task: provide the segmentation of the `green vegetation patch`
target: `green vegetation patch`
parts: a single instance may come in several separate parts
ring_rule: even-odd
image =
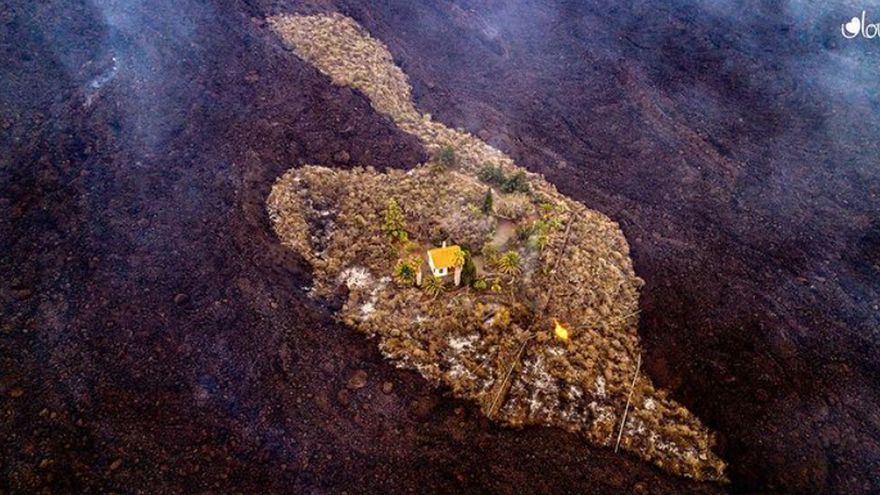
[[[626,242],[616,223],[543,185],[529,193],[498,193],[496,202],[514,201],[518,213],[510,218],[484,212],[486,185],[474,175],[448,170],[439,175],[431,163],[409,170],[380,173],[368,167],[342,171],[312,165],[291,170],[277,181],[268,200],[269,215],[282,242],[302,255],[314,267],[314,296],[329,297],[345,286],[348,295],[338,317],[348,324],[378,338],[382,352],[401,366],[415,369],[430,379],[444,382],[459,396],[477,401],[486,415],[511,425],[551,424],[583,432],[594,444],[613,445],[635,372],[635,362],[640,352],[636,330],[639,279],[633,272]],[[712,437],[696,418],[652,385],[648,376],[638,374],[621,446],[668,466],[674,461],[675,470],[698,478],[717,477],[719,464],[707,463]],[[456,286],[451,275],[439,278],[430,273],[426,253],[444,242],[464,247],[456,266],[461,266],[461,282]],[[553,337],[554,319],[564,323],[570,332],[567,341]]]
[[[314,295],[321,298],[347,289],[347,299],[338,317],[353,327],[377,337],[382,352],[400,366],[416,369],[429,379],[447,384],[456,396],[475,400],[489,418],[513,426],[529,424],[554,425],[578,432],[595,445],[619,446],[672,472],[702,480],[724,480],[724,462],[712,452],[713,435],[693,414],[658,390],[636,364],[641,353],[637,331],[639,279],[633,269],[626,240],[616,222],[558,193],[544,178],[518,167],[510,157],[463,130],[450,128],[415,109],[407,76],[396,66],[388,49],[350,18],[335,14],[282,15],[269,18],[269,25],[304,60],[314,65],[336,84],[360,89],[376,111],[390,117],[401,130],[418,137],[434,159],[410,171],[379,173],[369,168],[340,171],[313,165],[291,170],[277,181],[268,199],[269,216],[281,241],[304,257],[314,269]],[[462,247],[450,267],[460,275],[434,275],[427,266],[426,251],[445,243]],[[554,331],[557,321],[566,331]]]

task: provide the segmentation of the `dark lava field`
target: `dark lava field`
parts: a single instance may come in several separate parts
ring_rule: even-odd
[[[876,5],[799,0],[732,3],[716,1],[385,1],[9,0],[0,8],[0,494],[39,493],[510,493],[879,493],[880,477],[880,39],[842,37],[841,24]],[[630,243],[636,272],[644,281],[639,329],[647,374],[719,434],[717,451],[728,463],[729,484],[695,483],[613,450],[589,446],[580,436],[551,428],[508,429],[488,422],[475,406],[384,360],[372,341],[333,319],[334,309],[305,295],[312,279],[307,263],[281,245],[271,230],[264,203],[274,179],[297,164],[407,168],[427,159],[421,144],[374,110],[361,92],[339,87],[291,52],[269,28],[264,19],[280,12],[334,12],[349,15],[387,45],[412,82],[417,107],[450,127],[463,127],[547,178],[563,193],[619,222]]]

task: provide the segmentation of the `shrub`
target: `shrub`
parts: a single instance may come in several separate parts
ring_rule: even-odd
[[[505,180],[501,187],[502,192],[508,193],[519,192],[527,193],[530,189],[527,179],[523,171],[519,171],[510,178]]]
[[[457,160],[454,149],[448,145],[441,148],[437,154],[436,161],[444,166],[442,167],[449,168],[455,166],[457,162]]]
[[[496,215],[500,217],[514,220],[518,220],[528,215],[532,210],[532,206],[527,196],[521,195],[508,195],[500,198],[495,208]]]
[[[382,230],[393,239],[401,241],[408,241],[408,234],[406,231],[406,226],[405,217],[402,209],[395,199],[391,198],[388,202],[385,211],[385,222]]]
[[[511,316],[510,311],[506,306],[501,306],[494,315],[492,324],[495,328],[502,329],[509,327],[511,323]]]
[[[478,178],[482,181],[489,184],[500,186],[504,184],[506,179],[502,169],[487,163],[481,169],[478,174]]]
[[[549,236],[552,231],[559,230],[562,226],[562,222],[560,218],[552,213],[552,211],[544,207],[547,205],[542,205],[542,210],[545,212],[542,220],[537,220],[530,225],[526,236],[529,240],[532,246],[542,251],[549,243],[550,238]]]
[[[534,224],[526,223],[520,223],[522,224],[517,224],[515,233],[519,240],[524,241],[530,238],[534,232]]]
[[[530,245],[540,250],[543,250],[549,242],[549,231],[551,230],[551,226],[546,221],[538,220],[529,224],[528,228],[518,233],[524,236],[519,238],[529,240]]]
[[[447,241],[451,238],[450,233],[444,226],[440,225],[434,225],[431,229],[429,234],[431,243],[436,246],[440,246],[444,241]]]
[[[425,277],[422,282],[422,287],[426,293],[430,295],[435,296],[439,294],[445,290],[445,288],[442,279],[438,278],[432,274]]]
[[[507,193],[519,192],[526,193],[530,191],[530,189],[526,175],[522,170],[507,178],[500,167],[496,167],[490,164],[485,164],[478,174],[479,179],[484,182],[490,184],[495,185],[500,187],[502,192]]]
[[[461,279],[461,283],[466,286],[471,285],[476,282],[477,272],[476,266],[474,263],[471,256],[469,254],[466,259],[462,268]]]
[[[549,244],[549,235],[545,233],[541,233],[536,235],[532,238],[532,243],[539,251],[543,251]]]
[[[457,267],[463,267],[465,263],[467,256],[463,250],[459,250],[454,253],[453,258],[453,265]]]
[[[487,263],[494,265],[496,259],[498,255],[498,249],[494,245],[488,242],[483,245],[481,250],[481,254],[485,259]]]
[[[549,229],[557,230],[562,228],[563,224],[562,220],[557,216],[553,215],[546,216],[544,221]]]

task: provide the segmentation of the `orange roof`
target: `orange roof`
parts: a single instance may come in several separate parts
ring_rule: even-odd
[[[441,269],[453,267],[456,256],[456,254],[462,252],[461,248],[456,245],[432,249],[428,251],[429,260],[435,269]]]

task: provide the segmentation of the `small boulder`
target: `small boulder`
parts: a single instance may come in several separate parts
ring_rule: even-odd
[[[31,289],[25,288],[20,288],[12,291],[13,295],[16,299],[20,301],[24,301],[28,299],[32,296],[33,292]]]
[[[333,155],[333,159],[336,163],[345,164],[349,162],[351,158],[349,152],[342,150],[337,152]]]
[[[348,381],[347,386],[349,389],[354,390],[360,389],[366,386],[368,376],[366,371],[359,369],[354,372],[350,377]]]

